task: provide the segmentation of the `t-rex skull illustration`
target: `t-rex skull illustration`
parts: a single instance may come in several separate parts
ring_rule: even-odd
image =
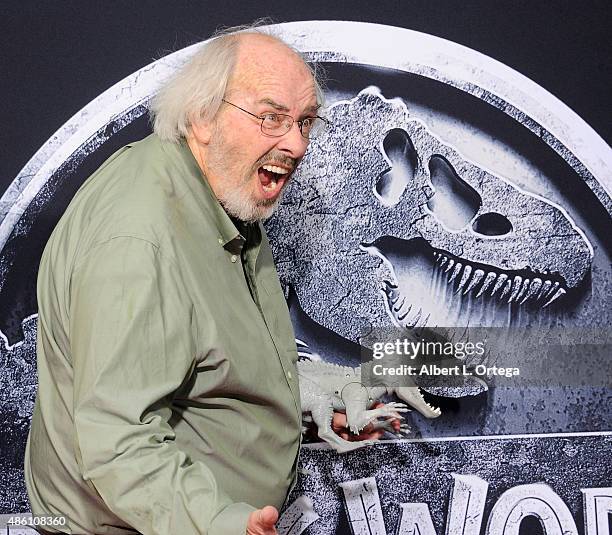
[[[399,289],[395,266],[386,251],[398,246],[427,256],[447,278],[454,291],[480,298],[493,295],[499,301],[545,307],[579,285],[589,271],[593,253],[589,242],[561,208],[520,188],[469,161],[435,135],[419,120],[411,119],[404,103],[400,99],[388,100],[374,87],[363,90],[355,98],[333,104],[327,111],[332,125],[313,141],[278,210],[266,224],[283,284],[293,289],[302,308],[314,321],[358,344],[371,329],[427,324],[423,302]],[[465,212],[445,209],[444,184],[453,191],[464,190]]]

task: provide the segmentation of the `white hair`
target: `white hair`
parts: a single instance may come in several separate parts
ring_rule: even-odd
[[[162,139],[175,142],[188,136],[192,118],[214,119],[221,105],[227,86],[235,67],[240,35],[249,34],[266,35],[284,45],[304,59],[298,51],[270,32],[269,28],[262,28],[261,23],[269,23],[269,20],[262,20],[249,25],[230,28],[217,32],[209,42],[200,49],[152,99],[149,112],[154,132]],[[303,60],[313,76],[318,103],[323,104],[323,95],[322,84],[318,77],[320,69]]]

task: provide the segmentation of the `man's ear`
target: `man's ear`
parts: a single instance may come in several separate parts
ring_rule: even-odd
[[[192,120],[190,126],[192,135],[199,144],[207,145],[210,141],[213,132],[214,126],[214,121],[200,117],[199,117]]]

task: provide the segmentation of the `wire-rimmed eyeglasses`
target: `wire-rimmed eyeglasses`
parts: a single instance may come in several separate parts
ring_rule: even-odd
[[[292,116],[273,112],[267,112],[261,115],[257,115],[225,99],[221,99],[224,103],[228,104],[261,121],[261,130],[264,135],[272,137],[280,137],[289,132],[295,121],[298,125],[302,138],[311,139],[317,135],[329,124],[328,120],[319,116],[304,117],[306,118],[296,121]]]

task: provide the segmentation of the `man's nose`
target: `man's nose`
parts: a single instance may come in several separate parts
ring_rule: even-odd
[[[296,120],[287,133],[280,137],[277,146],[278,149],[289,155],[293,158],[298,159],[304,155],[308,146],[309,140],[302,136],[300,128]]]

